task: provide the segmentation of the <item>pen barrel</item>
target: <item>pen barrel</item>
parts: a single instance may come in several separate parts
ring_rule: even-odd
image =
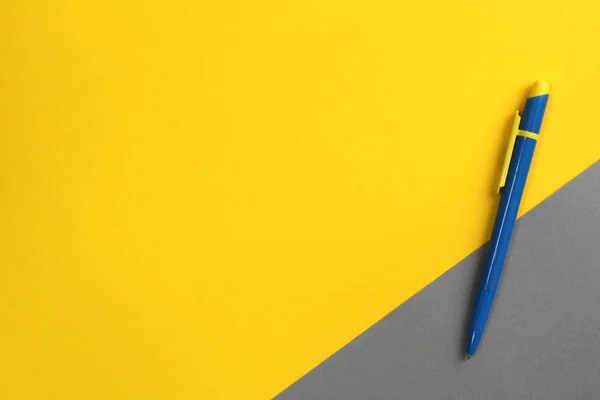
[[[478,346],[486,325],[498,285],[517,217],[527,178],[532,161],[548,98],[546,83],[546,93],[529,97],[526,103],[519,128],[520,130],[529,132],[528,136],[518,135],[516,139],[504,188],[502,194],[490,242],[489,253],[483,271],[474,307],[469,340],[467,344],[467,354],[474,354]],[[536,90],[535,85],[532,91]]]
[[[536,144],[536,140],[524,137],[517,136],[506,183],[503,190],[489,246],[489,253],[483,271],[475,302],[472,319],[469,340],[467,344],[467,354],[474,354],[482,337],[493,303],[517,216],[527,176],[531,163]]]

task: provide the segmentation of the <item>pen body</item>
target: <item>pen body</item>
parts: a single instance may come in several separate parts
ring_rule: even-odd
[[[486,325],[498,285],[511,238],[536,145],[537,140],[529,137],[517,136],[515,143],[505,184],[502,193],[491,237],[489,252],[482,274],[479,288],[476,296],[467,347],[467,355],[473,355],[478,347]],[[530,97],[526,103],[519,129],[537,135],[539,132],[549,94],[538,96]]]
[[[475,353],[488,319],[507,253],[508,247],[517,217],[519,207],[536,144],[535,140],[519,136],[516,140],[513,155],[509,169],[506,185],[503,190],[490,242],[489,253],[485,264],[475,302],[469,340],[467,348],[467,354],[471,355]]]

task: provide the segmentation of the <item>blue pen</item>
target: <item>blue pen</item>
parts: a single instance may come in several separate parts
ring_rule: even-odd
[[[485,328],[493,302],[510,241],[524,189],[540,130],[549,95],[549,86],[547,82],[537,81],[533,85],[523,111],[522,118],[517,111],[513,127],[498,189],[501,193],[501,198],[491,237],[489,254],[483,271],[474,306],[467,346],[466,354],[468,359],[476,352]]]

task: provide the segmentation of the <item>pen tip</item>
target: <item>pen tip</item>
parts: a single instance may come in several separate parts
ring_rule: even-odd
[[[466,356],[466,360],[469,360],[471,357],[472,356],[468,354],[464,355]]]

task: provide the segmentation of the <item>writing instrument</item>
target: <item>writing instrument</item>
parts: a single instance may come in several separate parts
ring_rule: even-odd
[[[470,327],[466,352],[468,358],[475,354],[484,332],[489,315],[491,310],[516,220],[519,208],[543,119],[549,96],[549,84],[544,81],[536,81],[532,87],[521,116],[517,110],[513,126],[498,188],[501,197],[491,237],[489,252],[483,271],[477,293]]]

